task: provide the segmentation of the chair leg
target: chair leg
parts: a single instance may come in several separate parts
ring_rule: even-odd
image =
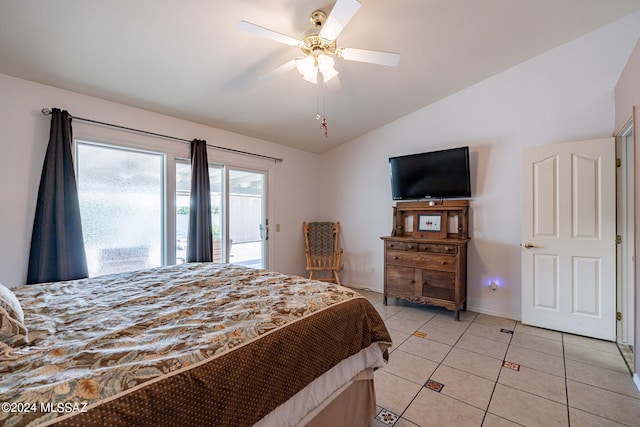
[[[334,270],[333,272],[337,285],[341,286],[341,283],[339,278],[338,271]]]
[[[309,280],[313,280],[314,271],[310,271]]]

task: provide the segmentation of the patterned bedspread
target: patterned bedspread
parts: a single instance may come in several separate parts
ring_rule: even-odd
[[[12,289],[22,303],[31,344],[0,356],[0,401],[13,404],[13,411],[0,411],[0,424],[11,426],[54,422],[59,425],[163,425],[175,422],[180,425],[252,425],[335,364],[375,342],[390,343],[390,338],[378,314],[368,301],[349,289],[330,284],[268,271],[221,264],[187,264],[80,280],[18,287]]]

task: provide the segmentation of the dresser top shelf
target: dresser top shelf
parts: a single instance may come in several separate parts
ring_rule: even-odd
[[[467,238],[426,238],[422,237],[402,236],[383,236],[379,238],[386,241],[409,242],[427,243],[448,244],[463,244],[467,243],[471,239]]]
[[[442,201],[415,201],[397,202],[395,208],[402,211],[431,210],[460,210],[469,207],[469,200],[444,200]]]
[[[390,237],[407,239],[411,238],[426,241],[446,241],[455,242],[453,240],[468,241],[468,220],[469,200],[443,200],[441,201],[419,201],[397,202],[393,209],[393,226]]]

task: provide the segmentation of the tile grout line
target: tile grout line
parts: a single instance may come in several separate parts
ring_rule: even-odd
[[[394,423],[392,427],[402,418],[404,414],[411,405],[415,400],[420,392],[424,388],[424,384],[423,384],[416,394],[413,397],[402,412],[399,414],[395,414],[399,417],[398,418]],[[427,324],[434,318],[443,310],[441,309],[440,309],[430,318],[421,325],[413,332],[415,333],[416,332]],[[409,334],[409,336],[401,343],[403,343],[409,339],[414,334]],[[395,316],[401,312],[402,310],[397,313],[394,314],[387,319],[387,320]],[[391,375],[404,379],[404,378],[392,373],[388,373]],[[395,347],[394,351],[399,348],[400,343],[399,345]],[[404,332],[402,331],[397,331],[400,332]],[[426,359],[424,360],[428,360],[430,359]]]
[[[472,324],[476,322],[478,316],[477,312],[473,319],[456,340],[454,344],[450,346],[451,348],[438,364],[431,376],[427,378],[426,382],[430,381],[432,376],[441,366],[445,366],[449,368],[458,370],[465,373],[469,375],[478,376],[472,373],[445,365],[443,363],[446,358],[456,346],[462,338],[468,331]],[[493,383],[493,389],[488,403],[486,409],[482,410],[482,409],[468,403],[468,402],[450,396],[444,395],[449,398],[483,411],[483,416],[482,420],[481,425],[485,422],[486,416],[489,412],[489,407],[494,394],[497,383],[500,373],[498,373],[498,377]],[[423,385],[399,417],[399,419],[402,418],[408,409],[422,389],[426,387]],[[507,344],[507,349],[503,357],[503,363],[505,360],[507,352],[508,354],[508,349],[511,344],[511,340],[513,339],[512,333]],[[472,353],[481,355],[491,357],[484,354],[475,352],[475,351],[463,349]],[[431,319],[421,326],[422,327],[428,324],[435,317],[434,315]],[[501,342],[490,338],[480,337],[492,341],[497,342]],[[432,340],[441,344],[447,345],[447,344],[439,342],[440,341]],[[477,323],[480,325],[489,326],[481,323]],[[498,328],[498,326],[491,325],[491,327],[495,327]],[[477,376],[480,378],[486,379],[487,378]]]
[[[478,376],[476,374],[444,364],[445,360],[456,347],[474,324],[500,329],[502,325],[486,324],[477,320],[480,318],[478,313],[474,313],[475,315],[471,321],[462,329],[459,335],[452,344],[427,337],[424,337],[435,343],[451,346],[439,362],[421,356],[415,355],[436,364],[436,367],[423,384],[415,383],[421,386],[400,414],[396,414],[398,418],[394,423],[394,425],[405,416],[408,410],[415,402],[419,394],[420,394],[437,370],[444,366],[463,372],[470,375]],[[567,357],[567,347],[570,343],[573,346],[582,347],[586,350],[610,353],[596,348],[592,348],[567,341],[567,334],[557,331],[561,333],[559,342],[562,344],[562,356],[557,356],[553,353],[541,352],[550,356],[561,357],[564,371],[565,399],[567,425],[571,427],[571,410],[568,386],[568,363],[574,362],[583,364],[614,372],[622,372],[599,364],[581,360],[572,359]],[[507,343],[506,350],[502,359],[502,363],[506,362],[508,358],[509,350],[513,348],[518,348],[529,351],[535,351],[528,348],[517,345],[514,341],[514,337],[518,324],[517,320]],[[501,376],[504,365],[501,365],[498,375],[494,382],[493,386],[487,406],[483,414],[481,425],[487,420],[491,403],[495,397],[495,392]],[[582,379],[576,379],[572,381],[602,390],[617,395],[625,397],[639,399],[637,397],[586,382]],[[433,324],[435,317],[446,311],[441,309],[436,312],[426,321],[419,326],[414,333],[425,327],[431,326],[443,329],[447,326]],[[502,386],[523,392],[556,403],[563,403],[528,391],[502,384]],[[523,331],[518,334],[524,339],[529,336],[556,342],[556,340]],[[483,409],[462,400],[458,399],[454,397],[445,395],[448,398],[481,410]],[[489,337],[480,335],[470,334],[475,337],[494,342],[505,342]],[[415,320],[409,317],[402,316],[402,310],[391,315],[389,319],[394,317]],[[478,350],[470,350],[459,348],[471,353],[493,357]],[[605,420],[614,421],[607,417],[593,413],[587,410],[582,410],[587,414],[592,414]],[[404,340],[396,345],[393,351],[397,349],[410,338],[414,334],[409,334]],[[552,373],[529,367],[526,368],[558,377],[561,376]],[[515,423],[507,418],[491,413],[492,416]],[[625,359],[618,346],[616,354]],[[400,378],[404,378],[392,373],[388,373]],[[401,331],[397,331],[406,334],[407,332]],[[439,320],[444,319],[442,315]],[[444,334],[442,338],[447,338]],[[403,419],[410,421],[406,418]]]
[[[455,346],[451,346],[451,349],[445,354],[440,362],[436,362],[439,364],[437,366],[421,387],[413,398],[405,408],[399,416],[399,419],[402,418],[408,409],[415,400],[420,393],[424,387],[424,384],[430,380],[433,374],[442,364],[444,360],[454,347]],[[436,314],[421,326],[422,328],[426,325],[438,315]],[[469,327],[472,322],[468,324],[470,325],[465,328],[465,333]],[[460,338],[456,339],[456,343],[458,342]],[[414,332],[415,334],[420,328]],[[439,313],[443,310],[441,310],[437,313]],[[414,335],[409,335],[412,336]]]
[[[466,327],[464,331],[456,341],[449,351],[445,354],[440,362],[431,361],[438,364],[432,373],[422,385],[418,391],[405,408],[402,413],[398,415],[398,420],[402,418],[408,409],[415,400],[420,393],[425,387],[424,384],[430,380],[433,374],[442,364],[442,363],[461,338],[468,329],[473,322],[477,316],[477,313],[473,321]],[[436,314],[418,328],[414,333],[418,331],[418,330],[426,325],[438,315],[443,310],[439,310]],[[409,339],[414,334],[411,334],[405,341]],[[435,342],[446,345],[446,344],[435,341]],[[464,403],[468,405],[468,403],[460,401]],[[457,399],[453,400],[461,401]],[[407,419],[408,421],[413,422]],[[484,422],[484,415],[483,420]],[[416,425],[420,426],[419,424]],[[417,356],[420,357],[422,356]],[[430,359],[425,359],[428,360]],[[474,405],[469,405],[472,406]],[[486,410],[485,413],[486,415]]]
[[[568,426],[571,426],[570,408],[569,401],[568,381],[567,368],[567,361],[565,347],[565,337],[564,333],[561,333],[562,341],[562,346],[563,362],[564,372],[565,394],[567,418]]]
[[[456,368],[450,367],[447,365],[442,364],[446,358],[456,346],[462,338],[463,335],[468,332],[472,324],[476,322],[478,316],[477,312],[473,319],[460,335],[451,348],[438,364],[434,372],[441,366],[445,366],[454,369],[458,370],[467,374],[476,376],[478,375]],[[483,410],[484,413],[481,425],[483,424],[489,411],[489,407],[497,386],[499,378],[501,373],[502,365],[495,381],[493,381],[493,387],[487,408]],[[513,333],[517,325],[517,321],[507,343],[507,348],[501,362],[506,361],[506,355],[513,339]],[[475,408],[482,410],[482,409],[463,401],[450,396],[445,396],[447,397]],[[424,386],[423,386],[398,418],[401,418],[415,399]],[[478,354],[483,356],[492,357],[485,354],[476,352],[472,350],[462,349],[471,353]],[[489,325],[478,322],[478,325],[487,326],[498,329],[498,325]],[[477,337],[489,340],[494,342],[503,343],[500,341],[485,337],[477,336]],[[431,319],[421,326],[422,327],[428,324],[435,317],[434,315]],[[432,340],[441,344],[447,345],[446,343],[442,343],[438,341]],[[431,379],[431,375],[427,380],[427,382]],[[478,377],[485,379],[484,377]],[[505,419],[504,418],[497,416],[500,418]],[[511,420],[507,420],[512,422]]]
[[[487,403],[487,408],[483,417],[482,424],[484,424],[487,414],[490,414],[489,409],[495,393],[500,377],[502,374],[502,369],[511,345],[515,331],[517,327],[517,321],[513,328],[513,331],[510,338],[507,344],[507,348],[504,355],[498,376],[495,381],[488,404]],[[516,421],[508,420],[509,421],[515,422]],[[499,417],[503,419],[505,418]]]

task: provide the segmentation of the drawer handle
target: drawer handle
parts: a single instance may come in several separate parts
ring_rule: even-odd
[[[413,249],[413,246],[412,245],[408,245],[408,249]]]
[[[390,248],[394,247],[394,244],[389,244],[389,246]]]
[[[392,258],[393,260],[397,260],[400,258],[396,256],[393,256]]]
[[[440,261],[441,265],[445,265],[446,263],[446,261],[441,261],[441,263]]]

